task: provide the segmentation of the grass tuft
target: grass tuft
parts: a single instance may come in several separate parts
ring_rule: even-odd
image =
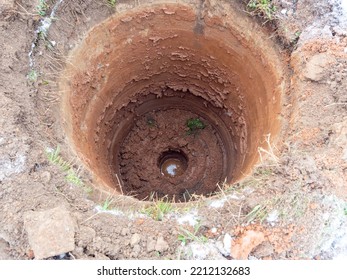
[[[90,187],[85,186],[81,178],[79,177],[78,172],[75,171],[71,163],[64,160],[62,156],[60,154],[60,147],[58,146],[54,149],[47,149],[46,152],[48,160],[53,164],[54,164],[60,167],[66,174],[65,178],[67,182],[71,183],[77,186],[82,187],[88,194],[92,191]]]
[[[109,198],[108,196],[102,205],[102,210],[105,211],[110,210],[111,202],[112,204],[113,200],[111,196]]]
[[[33,69],[31,70],[30,70],[27,76],[27,78],[30,82],[35,83],[37,81],[38,77],[38,73]]]
[[[81,179],[76,173],[73,169],[69,169],[68,171],[67,169],[67,175],[65,177],[66,180],[71,183],[77,186],[82,186],[84,185],[82,180]]]
[[[264,22],[273,21],[276,17],[276,7],[272,2],[272,0],[250,0],[247,5],[247,9],[249,13],[253,16],[258,16],[266,21]]]
[[[162,221],[165,215],[173,211],[174,209],[171,203],[166,200],[168,199],[163,198],[162,199],[155,201],[154,201],[149,205],[145,206],[141,211],[143,213],[155,220],[158,221]]]
[[[264,205],[258,204],[246,215],[245,220],[247,224],[249,224],[253,222],[258,222],[262,223],[266,218],[268,215],[268,210],[269,212],[268,205]]]
[[[60,155],[60,148],[58,145],[57,148],[52,150],[48,150],[46,151],[48,159],[50,162],[59,166],[64,170],[62,171],[68,171],[72,168],[71,167],[70,163],[64,160]]]
[[[199,118],[192,118],[187,120],[186,125],[188,128],[187,135],[196,135],[199,131],[203,130],[206,126]]]
[[[39,0],[39,4],[36,7],[37,13],[41,16],[43,17],[46,16],[48,8],[49,8],[49,6],[46,1],[47,0]]]
[[[117,0],[107,0],[108,7],[109,5],[112,9],[113,8],[116,6],[117,2]]]
[[[200,224],[196,224],[194,227],[194,229],[192,232],[186,229],[182,228],[181,229],[180,228],[181,232],[178,236],[178,241],[180,241],[184,246],[190,241],[195,241],[201,243],[206,243],[208,240],[209,239],[205,236],[201,234],[199,234],[199,231],[201,226]]]

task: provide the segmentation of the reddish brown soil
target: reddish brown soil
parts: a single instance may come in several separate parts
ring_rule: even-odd
[[[177,201],[188,201],[192,195],[208,195],[215,191],[219,182],[223,181],[222,175],[223,173],[223,145],[219,137],[214,129],[208,121],[197,115],[191,112],[179,109],[169,109],[167,110],[155,111],[139,117],[134,121],[134,126],[120,148],[120,172],[123,182],[123,191],[127,194],[132,195],[139,199],[148,199],[151,197],[156,197],[161,198],[165,196],[170,200],[174,199]],[[160,157],[164,152],[177,151],[181,153],[186,157],[187,167],[181,175],[175,176],[165,176],[160,169]],[[198,129],[192,132],[187,126],[187,121],[191,119],[197,119],[207,126],[203,129]]]
[[[62,112],[65,122],[64,128],[71,143],[94,175],[103,185],[121,193],[121,187],[114,173],[118,174],[117,150],[132,124],[132,116],[123,117],[118,111],[135,103],[141,104],[142,99],[152,93],[157,95],[157,102],[150,105],[162,108],[160,97],[167,92],[180,92],[192,97],[200,97],[200,102],[185,100],[180,102],[185,109],[195,113],[202,112],[216,128],[224,146],[223,156],[219,157],[223,163],[222,176],[230,183],[240,180],[249,172],[259,156],[257,148],[266,146],[263,136],[270,133],[275,140],[281,129],[286,127],[286,119],[280,118],[281,104],[287,98],[284,94],[287,87],[287,70],[277,46],[270,41],[265,34],[256,31],[239,36],[245,29],[258,28],[226,3],[223,7],[218,5],[212,9],[211,3],[195,6],[167,3],[160,5],[160,1],[149,6],[141,6],[111,18],[94,27],[80,44],[70,53],[69,62],[61,77],[60,90],[64,92],[62,106]],[[184,191],[201,193],[194,178],[192,184],[179,188],[177,193],[180,197]],[[215,174],[208,189],[213,190],[221,174]],[[137,186],[140,180],[135,171],[125,177],[133,176]],[[209,173],[199,172],[200,179],[209,177]],[[156,183],[151,187],[154,192],[160,184]],[[224,19],[226,8],[231,15]],[[213,108],[219,108],[222,112],[213,112]],[[150,194],[136,194],[142,198]],[[145,110],[149,106],[144,106],[138,110]],[[212,14],[207,13],[208,9],[213,10]],[[217,154],[211,161],[216,162]],[[168,195],[173,196],[171,190]],[[200,170],[209,170],[204,167]]]

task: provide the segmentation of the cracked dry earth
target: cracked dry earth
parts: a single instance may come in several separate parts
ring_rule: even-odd
[[[119,0],[114,8],[105,1],[48,1],[46,16],[38,16],[36,1],[4,0],[0,5],[0,242],[0,259],[295,259],[331,259],[347,257],[347,4],[340,0],[320,1],[307,0],[291,1],[273,0],[277,8],[276,21],[264,24],[261,19],[244,12],[246,8],[242,1],[155,0],[143,1]],[[112,105],[106,81],[118,82],[111,87],[120,92],[114,110],[114,115],[127,103],[139,104],[127,108],[129,114],[145,103],[139,96],[158,95],[159,89],[182,94],[184,88],[168,74],[165,88],[159,74],[152,72],[157,56],[150,57],[150,48],[137,48],[143,39],[158,47],[171,47],[158,37],[151,37],[150,30],[159,31],[171,22],[181,36],[192,34],[210,46],[204,51],[215,50],[209,38],[223,39],[218,30],[235,28],[228,25],[236,17],[240,24],[235,30],[243,29],[232,48],[253,50],[255,68],[240,68],[240,84],[233,74],[217,80],[222,71],[210,72],[206,77],[205,89],[211,84],[218,91],[221,83],[230,78],[232,86],[254,90],[264,106],[252,101],[250,92],[241,93],[232,101],[242,105],[238,110],[228,98],[220,99],[201,89],[196,81],[189,83],[185,92],[210,102],[206,108],[220,108],[223,121],[235,113],[244,118],[233,118],[235,151],[225,144],[228,134],[215,130],[211,115],[199,110],[198,115],[210,126],[196,135],[186,135],[185,119],[194,118],[196,113],[176,113],[174,125],[183,132],[179,154],[187,153],[188,163],[194,162],[190,150],[184,150],[185,142],[203,141],[209,132],[222,139],[223,148],[214,148],[220,153],[235,155],[218,162],[218,156],[203,156],[220,165],[222,175],[210,176],[205,182],[210,188],[206,195],[197,194],[188,202],[181,197],[181,202],[166,204],[164,199],[152,202],[145,194],[139,201],[132,190],[119,188],[129,180],[139,176],[134,184],[143,192],[141,178],[153,172],[154,167],[144,174],[134,161],[123,163],[130,175],[125,177],[112,175],[107,168],[118,165],[119,157],[102,148],[113,128],[97,126],[95,130],[87,130],[102,117],[102,113],[83,119],[81,112],[89,100],[108,103],[94,109],[97,113]],[[128,46],[139,61],[148,63],[136,69],[136,58],[132,63],[124,62],[132,72],[125,76],[116,66],[119,59],[109,60],[114,72],[94,72],[101,77],[92,85],[88,79],[78,80],[78,75],[85,78],[88,73],[82,64],[97,57],[103,64],[97,70],[104,71],[108,58],[102,57],[105,48],[110,50],[120,46]],[[106,38],[90,38],[90,29],[97,30],[119,18],[120,26],[127,28],[137,20],[141,22],[128,32],[142,28],[140,41],[114,41],[114,45],[100,43],[88,48],[79,67],[74,60],[88,43]],[[145,114],[137,116],[138,129],[125,134],[134,135],[130,141],[136,142],[139,133],[145,135],[159,127],[164,127],[169,109],[152,114],[149,122]],[[257,75],[275,99],[269,99],[242,77],[242,70],[247,69],[254,74],[253,83],[257,82]],[[150,81],[144,86],[136,83],[121,91],[128,78],[134,74],[134,81]],[[186,58],[181,58],[172,66],[164,64],[168,73],[176,71]],[[75,87],[73,92],[91,94],[87,99],[69,92],[71,85]],[[157,14],[161,20],[160,25],[150,23],[145,30],[147,20],[156,19]],[[244,45],[258,38],[262,48]],[[161,147],[159,142],[156,161],[168,147]],[[199,48],[189,42],[179,50]],[[224,183],[223,177],[230,174],[236,179]],[[179,72],[184,83],[191,73]],[[247,129],[257,122],[254,130],[243,132],[245,122]],[[238,153],[243,145],[248,148],[248,154]],[[138,91],[130,99],[129,87]],[[201,54],[197,52],[188,59],[192,61]],[[279,58],[280,63],[271,60],[272,54]],[[260,120],[258,111],[263,112],[264,124]],[[129,17],[138,11],[143,17]],[[276,79],[268,82],[265,73]],[[115,123],[122,123],[122,118],[114,118]],[[150,153],[147,142],[144,154]],[[207,59],[203,67],[214,62]],[[173,141],[174,137],[167,133],[166,137]],[[241,42],[243,48],[238,48],[236,42]],[[70,70],[75,76],[65,76]],[[177,13],[182,6],[186,12]],[[154,126],[151,118],[158,118]],[[142,149],[138,141],[134,147]],[[234,172],[227,168],[235,165]],[[129,149],[123,141],[123,149]],[[244,174],[237,177],[236,171]],[[187,232],[195,233],[193,238]]]

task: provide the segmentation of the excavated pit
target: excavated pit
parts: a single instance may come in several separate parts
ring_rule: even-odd
[[[222,6],[206,12],[203,7],[173,4],[148,6],[121,13],[94,27],[79,46],[73,51],[62,80],[63,97],[62,108],[68,137],[79,155],[96,178],[99,185],[141,200],[166,196],[177,201],[187,201],[194,195],[212,195],[217,189],[217,183],[223,182],[232,183],[247,175],[258,159],[258,148],[264,145],[264,135],[271,134],[273,140],[280,130],[281,97],[284,90],[283,66],[274,46],[256,25],[228,6]]]

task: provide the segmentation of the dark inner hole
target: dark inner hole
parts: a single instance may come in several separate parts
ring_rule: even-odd
[[[183,175],[188,165],[188,159],[184,153],[182,151],[178,150],[171,150],[163,152],[158,159],[160,171],[163,176],[170,177],[175,177]]]

